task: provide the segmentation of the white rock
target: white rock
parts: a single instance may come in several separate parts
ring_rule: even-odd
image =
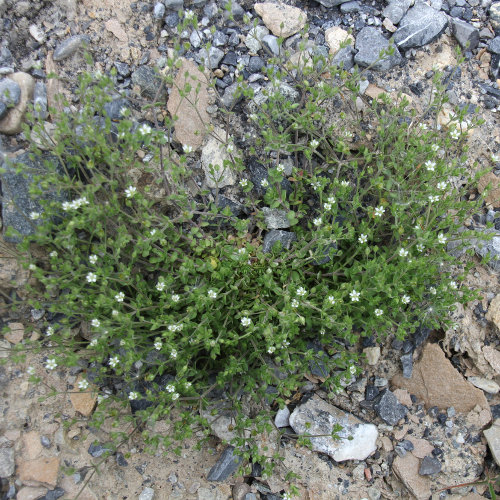
[[[492,380],[484,379],[486,378],[476,377],[473,376],[468,378],[468,381],[472,383],[476,387],[488,393],[492,394],[496,394],[500,391],[500,387],[497,383]]]
[[[378,435],[377,427],[372,424],[365,424],[356,417],[343,411],[336,407],[327,403],[316,395],[315,395],[306,402],[296,407],[290,417],[290,425],[298,435],[307,434],[311,435],[324,434],[328,435],[332,433],[334,425],[338,424],[342,426],[342,430],[338,434],[340,439],[336,440],[329,436],[315,437],[310,438],[313,450],[319,452],[327,454],[338,462],[348,460],[363,460],[376,450],[376,442]]]
[[[256,53],[262,48],[261,39],[262,41],[263,37],[269,34],[269,30],[263,26],[256,26],[250,30],[246,36],[244,43],[251,52]]]
[[[148,487],[147,487],[145,488],[144,488],[140,495],[139,494],[138,500],[153,500],[155,493],[153,489]]]
[[[224,165],[225,161],[231,163],[231,158],[226,145],[222,142],[226,136],[225,130],[220,129],[216,129],[202,150],[201,159],[202,167],[205,173],[207,185],[210,188],[223,187],[235,184],[237,179],[234,171],[229,164]],[[236,151],[232,153],[237,154]]]
[[[355,45],[354,44],[354,37],[345,30],[337,26],[326,29],[325,32],[325,43],[329,46],[330,50],[330,54],[334,55],[340,48],[340,44],[348,40],[351,40],[351,46]]]
[[[289,423],[290,411],[285,405],[285,409],[279,409],[275,417],[275,425],[280,428],[289,426],[290,424]]]
[[[381,353],[379,345],[374,347],[368,347],[363,349],[363,351],[366,356],[367,361],[368,365],[373,366],[375,366],[378,362],[380,358]]]

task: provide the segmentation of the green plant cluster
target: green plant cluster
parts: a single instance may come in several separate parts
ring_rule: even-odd
[[[466,201],[475,181],[466,168],[466,134],[477,122],[466,121],[466,110],[458,111],[445,129],[437,129],[435,119],[446,99],[437,74],[425,116],[417,116],[403,96],[394,102],[386,95],[370,103],[359,94],[360,72],[349,73],[318,56],[311,56],[311,65],[291,70],[278,59],[268,75],[274,88],[259,105],[254,100],[248,137],[219,138],[231,159],[222,166],[238,173],[240,194],[249,215],[234,215],[230,207],[220,208],[221,189],[191,192],[194,153],[169,138],[175,116],[160,124],[136,122],[127,108],[115,123],[101,113],[115,91],[113,76],[83,74],[79,80],[79,113],[58,113],[53,137],[49,140],[40,123],[25,132],[32,140],[32,153],[44,159],[47,173],[32,187],[44,210],[30,215],[37,232],[20,245],[38,285],[32,289],[31,306],[57,314],[57,321],[47,322],[37,348],[51,346],[45,369],[86,364],[78,389],[101,388],[93,426],[116,414],[116,400],[135,409],[135,415],[121,417],[149,422],[171,418],[174,426],[168,436],[142,431],[149,445],[177,446],[197,429],[209,427],[197,410],[208,407],[220,391],[236,412],[234,444],[255,462],[265,462],[254,436],[271,429],[269,400],[282,407],[300,388],[313,363],[321,364],[328,374],[322,382],[332,398],[362,370],[355,345],[361,337],[372,336],[381,342],[392,333],[403,339],[421,325],[437,329],[448,325],[447,314],[456,302],[468,302],[473,293],[460,284],[467,268],[458,272],[453,258],[446,252],[447,244],[468,234],[457,231],[481,203]],[[266,229],[264,207],[283,211],[296,237],[289,250],[277,246],[264,254],[262,242]],[[245,166],[252,154],[266,169],[268,177],[255,186]],[[262,413],[251,418],[243,411],[241,395],[250,393],[262,404]],[[170,58],[163,74],[165,85],[172,85],[178,62]],[[151,184],[138,185],[131,171],[150,174]],[[279,89],[284,81],[297,93],[292,100]],[[256,96],[242,81],[241,92],[248,103]],[[165,190],[160,204],[151,194],[152,189]],[[34,245],[45,250],[45,257],[34,257]],[[243,154],[239,145],[250,145]]]

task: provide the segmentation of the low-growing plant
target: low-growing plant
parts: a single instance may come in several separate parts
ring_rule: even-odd
[[[229,409],[233,422],[230,431],[232,443],[246,459],[266,465],[265,474],[280,456],[260,448],[258,434],[274,431],[270,404],[282,407],[298,393],[314,363],[322,367],[326,375],[319,380],[332,399],[362,370],[355,345],[361,337],[374,337],[379,343],[392,333],[402,340],[421,326],[436,328],[449,326],[448,313],[456,302],[468,302],[475,294],[460,284],[467,270],[446,252],[448,244],[469,234],[459,231],[470,214],[477,212],[482,200],[468,201],[476,179],[466,164],[466,136],[477,120],[466,117],[467,109],[457,111],[445,128],[438,128],[436,119],[446,98],[437,73],[425,114],[417,115],[403,94],[394,99],[386,94],[370,102],[359,91],[361,72],[350,72],[311,52],[309,64],[289,69],[280,57],[268,66],[269,87],[258,98],[240,76],[243,103],[251,112],[244,122],[247,136],[217,137],[230,159],[211,170],[213,180],[225,169],[240,177],[237,187],[202,189],[196,182],[195,152],[170,138],[175,116],[155,123],[160,103],[147,109],[153,121],[134,120],[135,109],[123,108],[120,119],[112,120],[102,111],[115,92],[114,75],[84,73],[78,79],[79,112],[53,111],[55,130],[50,138],[39,123],[25,130],[35,156],[44,163],[44,172],[33,184],[32,194],[41,206],[29,215],[36,231],[19,245],[37,284],[30,289],[30,306],[47,310],[41,340],[13,347],[20,357],[27,344],[36,349],[51,347],[44,368],[82,367],[77,390],[99,392],[99,402],[91,423],[98,428],[107,417],[143,424],[142,436],[152,448],[161,445],[179,452],[182,441],[194,434],[207,437],[212,420]],[[284,218],[279,227],[289,226],[286,240],[264,250],[263,240],[269,214]],[[172,87],[179,60],[172,56],[161,73],[165,85]],[[168,436],[151,431],[159,419],[172,422]],[[260,411],[248,412],[248,394],[260,404]],[[239,197],[242,204],[223,202],[222,195]],[[250,161],[258,165],[259,177],[246,169]],[[188,97],[196,81],[180,90]],[[127,435],[117,431],[114,437],[119,441]],[[123,410],[130,404],[133,414]]]

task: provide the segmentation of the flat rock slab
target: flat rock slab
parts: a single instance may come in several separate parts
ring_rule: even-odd
[[[206,110],[209,104],[208,83],[208,79],[198,68],[196,64],[192,61],[184,59],[176,77],[174,83],[168,102],[167,107],[170,114],[178,117],[174,124],[175,137],[177,141],[184,145],[190,146],[195,150],[199,148],[202,144],[206,134],[206,128],[210,120],[209,115]],[[183,91],[186,84],[191,85],[191,90],[183,98],[179,91]]]
[[[393,470],[407,488],[417,500],[428,500],[431,495],[430,486],[431,482],[429,478],[419,475],[419,459],[414,456],[410,453],[408,453],[403,457],[397,456],[393,463]]]
[[[57,478],[60,462],[60,458],[56,457],[48,458],[43,457],[33,460],[24,460],[19,463],[18,472],[19,479],[27,485],[33,486],[46,485],[49,487],[55,487],[57,483]]]
[[[70,400],[72,404],[74,409],[86,417],[89,417],[93,412],[97,402],[97,392],[96,388],[91,385],[83,391],[78,391],[78,382],[83,379],[79,376],[75,383],[75,387],[71,393],[70,391]]]
[[[389,49],[389,41],[385,38],[380,30],[370,27],[365,27],[357,34],[355,47],[358,51],[354,57],[355,63],[363,67],[369,66],[375,70],[386,71],[402,62],[402,57],[397,48],[398,47],[394,47],[394,54],[390,56],[386,55],[380,60],[380,51]]]
[[[376,450],[376,440],[378,436],[378,431],[376,425],[363,423],[356,417],[343,411],[336,407],[327,403],[316,395],[314,395],[304,403],[297,406],[290,416],[290,425],[297,434],[304,435],[331,434],[334,426],[339,423],[343,428],[338,434],[340,439],[336,440],[329,436],[313,437],[309,438],[314,451],[325,453],[338,462],[352,459],[363,460]]]
[[[496,419],[493,425],[488,429],[484,431],[484,435],[487,441],[491,452],[493,457],[498,465],[500,465],[500,419]]]
[[[33,97],[35,82],[34,78],[29,74],[22,72],[19,72],[8,75],[7,78],[13,81],[20,89],[20,95],[17,104],[9,110],[5,117],[0,122],[0,132],[9,135],[17,134],[22,131],[22,123],[29,103]]]
[[[446,409],[453,406],[458,413],[466,414],[477,405],[484,409],[489,409],[484,393],[465,380],[461,374],[455,369],[437,344],[428,344],[424,349],[422,357],[414,368],[412,377],[408,379],[399,374],[392,378],[392,385],[404,389],[424,401],[426,408],[436,406],[440,409]]]
[[[267,2],[265,3],[256,3],[253,8],[261,18],[266,26],[275,36],[287,38],[293,35],[302,29],[306,22],[307,14],[298,8],[285,5]]]
[[[242,457],[234,454],[235,447],[231,446],[227,446],[216,463],[215,464],[210,471],[207,477],[207,481],[224,481],[234,473],[238,468],[242,461]]]
[[[500,208],[500,178],[492,172],[488,172],[479,179],[478,186],[478,191],[482,195],[488,186],[489,188],[488,194],[485,196],[485,200],[488,205],[492,205],[494,208]]]

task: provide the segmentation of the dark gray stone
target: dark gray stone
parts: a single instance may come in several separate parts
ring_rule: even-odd
[[[21,95],[21,89],[19,85],[14,81],[8,78],[3,78],[5,79],[0,80],[0,102],[2,102],[9,108],[16,106],[19,103]]]
[[[361,4],[356,0],[352,0],[345,3],[341,4],[340,9],[342,13],[347,13],[358,12],[363,9],[362,8]]]
[[[374,404],[374,409],[383,421],[390,425],[396,425],[401,419],[405,417],[408,411],[406,407],[401,404],[393,393],[386,389],[377,397]]]
[[[261,42],[265,51],[265,52],[269,52],[274,56],[278,56],[280,52],[280,49],[278,43],[278,39],[276,36],[268,34],[263,37],[262,36]]]
[[[500,54],[497,54],[493,53],[491,57],[490,66],[490,75],[493,80],[497,80],[500,76]]]
[[[462,48],[462,49],[466,49],[468,44],[468,50],[473,50],[478,47],[479,41],[479,30],[470,24],[458,19],[451,19],[450,22],[451,22],[452,32]]]
[[[414,333],[412,337],[413,344],[417,347],[421,346],[427,339],[429,337],[431,330],[430,328],[423,326],[419,326]]]
[[[227,207],[230,209],[231,213],[234,217],[238,217],[244,211],[245,207],[239,203],[235,202],[224,196],[219,194],[217,202],[217,207],[222,210]]]
[[[153,12],[153,17],[158,20],[161,20],[165,14],[166,10],[165,5],[160,2],[159,2],[154,5]]]
[[[212,40],[212,44],[217,47],[221,47],[226,45],[228,40],[228,36],[222,32],[217,30],[214,34]]]
[[[407,451],[405,448],[398,444],[394,448],[394,450],[399,457],[403,457],[406,455]]]
[[[422,460],[419,470],[419,475],[430,475],[439,473],[441,471],[442,465],[440,461],[436,458],[428,456],[425,456]]]
[[[51,440],[46,436],[42,435],[40,439],[42,446],[48,449],[49,448],[51,447]]]
[[[488,266],[497,271],[500,271],[500,231],[498,231],[493,228],[489,228],[481,231],[481,232],[486,233],[495,233],[492,239],[487,241],[481,240],[471,240],[472,245],[473,244],[475,252],[482,257],[489,256],[490,259],[488,263]]]
[[[7,105],[0,101],[0,120],[4,118],[7,114],[8,113],[8,109]]]
[[[414,448],[414,444],[410,441],[406,439],[403,439],[399,444],[399,446],[403,447],[404,449],[408,451],[412,451]]]
[[[163,0],[163,3],[167,9],[174,10],[178,11],[179,9],[183,8],[184,4],[183,0]]]
[[[132,83],[140,87],[141,91],[141,94],[150,99],[161,98],[166,95],[166,91],[161,79],[153,68],[146,66],[139,66],[132,74]]]
[[[353,46],[346,46],[346,47],[339,49],[332,59],[332,65],[342,66],[344,70],[349,71],[354,65],[354,57],[355,51]]]
[[[309,368],[313,376],[323,378],[327,378],[330,374],[327,367],[324,362],[328,362],[329,358],[320,343],[313,342],[307,342],[306,348],[315,351],[316,355],[313,359],[309,361]],[[320,355],[319,353],[323,353]]]
[[[14,68],[15,64],[14,59],[11,52],[10,51],[7,47],[2,46],[1,48],[0,46],[0,67],[10,67]]]
[[[234,83],[225,88],[224,94],[221,99],[221,100],[225,107],[232,108],[236,104],[243,99],[242,94],[237,90],[240,86],[239,82],[234,82]]]
[[[498,54],[500,54],[500,36],[498,36],[491,40],[488,46],[488,50],[493,53]]]
[[[269,253],[277,242],[281,242],[281,248],[289,250],[291,246],[292,242],[296,241],[297,237],[295,233],[281,230],[273,230],[268,232],[264,238],[262,251],[265,253]]]
[[[409,0],[393,0],[386,6],[382,13],[382,15],[388,18],[393,24],[397,25],[410,7],[413,1]]]
[[[129,64],[123,62],[117,61],[115,61],[114,65],[119,75],[123,77],[126,77],[130,75],[130,68]]]
[[[173,12],[165,17],[165,24],[167,27],[174,28],[179,24],[180,20],[179,16],[177,12]]]
[[[118,452],[117,452],[115,456],[116,462],[118,466],[124,467],[128,466],[128,463],[123,454],[124,453]]]
[[[414,8],[413,6],[401,20],[398,29],[394,34],[394,40],[398,47],[405,49],[423,46],[437,39],[444,31],[447,26],[448,22],[446,15],[442,12],[438,12],[427,4],[420,2],[416,2]]]
[[[196,61],[204,65],[209,69],[216,69],[224,56],[224,52],[222,50],[212,46],[208,51],[204,48],[199,51],[196,56]]]
[[[222,64],[230,65],[233,66],[237,66],[238,61],[237,58],[238,57],[236,53],[232,51],[231,51],[226,54],[222,60]]]
[[[317,0],[318,2],[319,3],[328,8],[334,7],[342,4],[343,3],[350,1],[351,0]]]
[[[40,499],[41,500],[56,500],[61,497],[65,494],[65,490],[61,487],[57,487],[53,490],[51,490],[46,493],[45,496]]]
[[[394,47],[394,54],[391,56],[385,55],[383,59],[379,60],[381,50],[386,50],[389,46],[389,42],[378,29],[370,27],[364,27],[357,35],[355,47],[358,51],[354,58],[355,63],[363,67],[370,67],[375,70],[386,71],[401,63],[402,58],[397,47]]]
[[[75,35],[66,39],[57,46],[53,54],[53,60],[57,62],[65,59],[72,55],[79,49],[85,45],[88,45],[90,42],[90,38],[86,35]]]
[[[34,104],[34,117],[44,120],[47,118],[48,114],[47,88],[44,82],[36,81],[34,89],[34,96],[33,100]]]
[[[231,3],[231,9],[230,13],[227,10],[224,10],[224,19],[228,19],[230,14],[235,18],[233,19],[239,20],[237,19],[242,19],[245,13],[245,11],[237,2],[233,0]]]
[[[261,57],[257,56],[251,56],[247,68],[250,73],[256,73],[260,71],[265,65],[265,62]]]
[[[212,468],[207,476],[207,480],[212,481],[224,481],[234,473],[238,468],[242,461],[242,457],[235,455],[234,452],[235,448],[232,446],[227,446],[221,455],[216,463]]]
[[[96,458],[100,457],[106,453],[112,453],[113,449],[107,445],[96,444],[92,443],[88,448],[88,452],[92,457]]]
[[[120,97],[113,100],[104,104],[103,111],[103,115],[108,117],[112,120],[119,120],[123,118],[121,111],[124,108],[129,109],[130,105],[129,101],[125,98]]]
[[[408,379],[411,378],[413,369],[413,353],[409,353],[404,355],[400,357],[401,363],[402,363],[403,373],[403,377]]]
[[[209,19],[211,19],[218,14],[218,7],[216,3],[212,2],[204,7],[203,12],[204,16],[205,16]]]

